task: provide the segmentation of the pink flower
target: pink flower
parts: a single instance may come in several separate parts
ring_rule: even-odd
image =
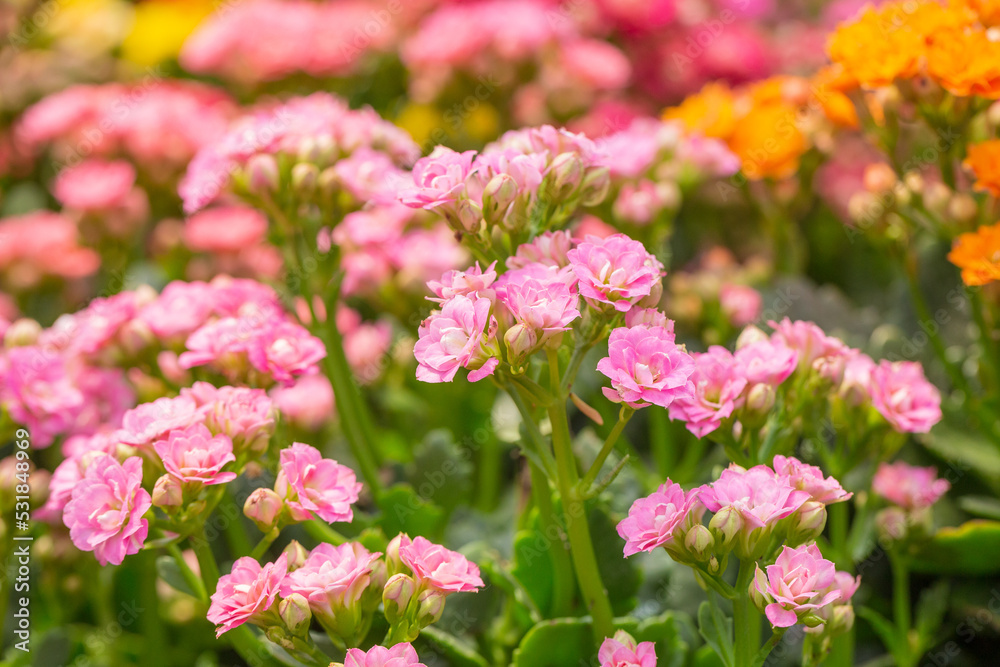
[[[362,485],[356,481],[355,473],[349,468],[329,459],[324,459],[318,449],[302,443],[293,443],[291,447],[282,450],[280,454],[280,469],[275,485],[275,492],[284,499],[292,517],[295,521],[304,521],[316,516],[330,523],[353,520],[351,504],[357,501]]]
[[[270,374],[276,382],[289,386],[293,384],[295,376],[312,373],[317,370],[316,364],[326,356],[326,350],[322,341],[311,335],[302,326],[289,322],[282,322],[265,330],[263,334],[252,339],[248,346],[248,360],[257,370]]]
[[[579,39],[564,45],[560,52],[560,64],[569,76],[587,87],[599,90],[617,90],[627,85],[632,72],[628,58],[616,47],[606,41],[593,39]]]
[[[695,368],[690,378],[693,388],[693,394],[688,397],[682,397],[670,405],[670,419],[685,421],[687,429],[700,438],[718,429],[723,421],[731,416],[744,400],[743,392],[747,385],[743,367],[728,350],[720,346],[711,346],[707,353],[694,353]]]
[[[717,513],[724,507],[731,507],[743,520],[748,532],[758,528],[764,528],[792,514],[811,498],[809,492],[796,489],[790,484],[787,477],[777,474],[769,467],[761,465],[745,470],[734,464],[722,472],[718,480],[702,488],[699,499],[710,511]]]
[[[465,182],[471,171],[475,151],[456,152],[444,146],[437,146],[429,156],[420,159],[414,164],[412,173],[416,188],[400,191],[400,200],[407,206],[432,210],[440,206],[455,204],[465,191]]]
[[[220,206],[201,211],[191,216],[186,220],[183,234],[184,242],[191,251],[214,253],[237,253],[264,240],[268,227],[267,218],[259,210],[246,206]]]
[[[806,321],[791,321],[786,317],[779,323],[770,320],[768,324],[775,330],[771,337],[773,342],[781,344],[800,353],[798,367],[807,370],[812,369],[815,362],[820,358],[837,359],[842,359],[850,356],[850,348],[840,340],[826,335],[816,324]]]
[[[4,241],[0,246],[0,271],[11,274],[16,270],[16,286],[27,288],[33,287],[45,276],[50,275],[69,279],[80,278],[95,273],[100,265],[100,257],[94,250],[79,246],[77,225],[71,220],[59,214],[46,211],[38,211],[27,214],[0,219],[0,236]],[[58,263],[51,261],[53,257],[59,257]]]
[[[495,344],[495,333],[498,327],[497,319],[489,313],[493,305],[490,299],[457,295],[444,303],[440,311],[436,311],[421,324],[418,330],[418,340],[414,347],[414,355],[418,362],[416,378],[425,382],[451,382],[460,367],[472,370],[468,380],[474,382],[492,374],[499,362],[492,349]]]
[[[891,362],[883,360],[871,373],[871,398],[873,406],[899,432],[926,433],[942,418],[940,392],[925,378],[921,364],[914,362]]]
[[[598,657],[601,667],[656,667],[657,661],[654,642],[647,642],[637,643],[625,630],[618,630],[612,638],[606,638],[600,646]]]
[[[859,587],[861,580],[860,576],[855,577],[844,571],[836,571],[833,582],[826,590],[822,591],[823,595],[833,592],[839,593],[839,597],[828,605],[816,609],[812,612],[822,620],[825,624],[814,627],[806,627],[805,631],[811,633],[822,633],[826,624],[835,624],[839,621],[843,624],[842,627],[848,629],[853,625],[853,609],[838,619],[837,608],[849,606],[852,597]]]
[[[892,464],[881,463],[873,479],[873,489],[875,493],[907,510],[920,510],[931,506],[950,489],[950,483],[945,479],[938,479],[935,467],[914,467],[900,461]]]
[[[734,327],[743,327],[753,322],[760,316],[762,309],[762,297],[758,291],[749,286],[734,284],[725,284],[720,291],[720,305],[723,313]]]
[[[381,646],[373,646],[367,653],[358,648],[352,648],[347,651],[344,667],[426,667],[418,661],[419,657],[410,643],[399,643],[388,649]]]
[[[63,453],[66,457],[54,470],[48,484],[49,494],[44,506],[38,510],[37,518],[46,521],[58,521],[63,515],[65,506],[72,497],[73,491],[84,478],[87,465],[97,453],[114,456],[117,448],[116,443],[105,433],[99,433],[89,436],[72,436],[63,443]]]
[[[137,319],[147,326],[152,333],[159,337],[171,339],[176,338],[185,338],[207,322],[215,310],[216,292],[209,284],[198,281],[193,282],[173,281],[164,287],[158,298],[142,307],[137,315]]]
[[[555,267],[546,267],[552,270],[539,272],[531,269],[514,270],[504,274],[495,287],[497,298],[515,322],[527,328],[540,345],[553,336],[569,329],[570,323],[580,317],[578,295],[560,278]]]
[[[636,303],[653,292],[663,274],[663,266],[655,257],[647,252],[642,244],[629,238],[623,234],[616,234],[603,239],[590,235],[574,249],[567,253],[573,270],[580,281],[579,293],[591,302],[611,304],[619,312],[626,312]]]
[[[142,404],[126,412],[122,420],[122,428],[115,434],[119,442],[139,447],[149,445],[174,430],[181,429],[203,421],[203,415],[192,399],[182,395],[174,398],[164,397],[149,403]]]
[[[246,356],[250,343],[260,335],[259,327],[263,325],[263,321],[258,322],[247,318],[226,317],[207,323],[193,332],[185,342],[186,351],[179,355],[178,360],[181,369],[190,369],[202,365],[211,364],[221,369],[230,368],[243,368],[246,364]]]
[[[392,329],[390,324],[385,321],[363,323],[349,333],[343,336],[344,351],[348,361],[358,381],[362,384],[369,384],[378,379],[385,366],[385,359],[392,344]]]
[[[674,330],[674,322],[668,319],[666,315],[660,311],[654,308],[642,308],[634,307],[625,314],[625,321],[626,327],[631,328],[642,325],[647,325],[651,327],[659,327],[667,329],[671,334]]]
[[[684,530],[700,520],[705,509],[698,499],[698,488],[685,492],[680,485],[672,482],[668,480],[649,496],[634,501],[626,518],[617,525],[617,531],[620,537],[625,540],[624,556],[628,557],[642,551],[651,551],[660,546],[672,547],[677,541],[675,533]]]
[[[16,423],[26,426],[31,432],[34,445],[43,448],[51,445],[56,436],[72,430],[76,420],[85,407],[86,398],[75,381],[69,359],[60,353],[37,346],[11,347],[0,360],[0,403]]]
[[[220,577],[216,591],[211,597],[211,604],[207,614],[207,619],[217,626],[216,633],[217,637],[247,622],[254,623],[262,619],[262,615],[273,606],[278,595],[279,588],[287,572],[287,555],[283,554],[273,563],[268,563],[262,567],[253,557],[241,557],[234,563],[231,573]]]
[[[614,216],[623,221],[638,225],[647,225],[653,222],[660,213],[666,209],[676,206],[678,202],[676,186],[672,184],[659,184],[643,179],[636,184],[628,183],[623,184],[613,205]]]
[[[81,481],[73,490],[71,499],[64,508],[63,519],[69,530],[73,544],[83,551],[93,551],[101,565],[121,563],[126,555],[137,554],[147,537],[148,521],[142,517],[151,506],[151,497],[142,487],[142,458],[130,457],[122,464],[107,454],[100,454],[91,460]]]
[[[244,387],[232,387],[228,386],[217,388],[205,382],[197,382],[190,388],[181,389],[181,395],[194,400],[204,417],[205,424],[214,432],[226,434],[233,442],[235,452],[239,453],[246,449],[257,451],[263,450],[274,431],[277,413],[271,400],[264,390]]]
[[[285,576],[280,591],[283,598],[296,592],[306,598],[312,611],[329,619],[345,608],[352,609],[370,583],[373,564],[382,553],[369,553],[360,543],[348,542],[338,546],[322,543],[312,550],[302,565]]]
[[[419,587],[432,589],[445,595],[457,592],[473,592],[484,586],[479,569],[475,564],[470,562],[461,554],[432,543],[426,539],[419,536],[411,541],[408,536],[404,535],[400,539],[399,554],[401,561],[410,568]]]
[[[229,482],[237,477],[236,472],[221,472],[225,464],[236,461],[233,451],[233,444],[230,438],[223,434],[214,436],[205,425],[198,423],[181,430],[171,431],[166,439],[155,441],[154,449],[161,459],[167,472],[182,482],[194,482],[206,485],[212,485]]]
[[[65,207],[85,211],[106,211],[126,204],[135,183],[136,174],[134,168],[130,163],[120,160],[109,162],[97,159],[91,159],[64,170],[58,175],[53,186],[53,195]]]
[[[781,344],[776,344],[767,340],[762,340],[737,349],[735,353],[735,359],[741,366],[747,381],[751,384],[765,384],[776,387],[786,380],[796,369],[798,361],[798,352]]]
[[[851,405],[856,406],[871,402],[872,374],[876,368],[875,362],[868,356],[858,351],[853,351],[852,355],[845,361],[841,375],[839,388],[837,394]]]
[[[773,468],[777,474],[787,476],[790,486],[808,492],[812,500],[825,505],[848,500],[853,494],[844,490],[839,482],[831,476],[824,478],[822,470],[818,467],[803,463],[794,457],[787,457],[779,455],[774,457]]]
[[[497,279],[496,262],[491,263],[484,271],[478,263],[464,271],[454,270],[446,272],[439,281],[428,281],[427,286],[437,297],[427,299],[442,303],[457,295],[471,296],[475,295],[488,296],[485,292]]]
[[[609,343],[609,356],[600,360],[597,365],[597,370],[611,379],[612,388],[601,388],[607,399],[617,403],[623,402],[636,409],[652,404],[667,408],[677,399],[690,396],[692,388],[689,381],[695,369],[695,360],[676,344],[673,332],[667,328],[641,325],[631,328],[618,328],[611,332]]]
[[[831,561],[824,559],[815,543],[794,549],[784,546],[774,565],[767,566],[765,575],[758,565],[753,587],[767,604],[764,611],[772,626],[784,628],[793,626],[804,616],[839,599],[842,594],[840,590],[830,590],[835,582],[835,566]]]
[[[530,264],[542,264],[562,268],[569,265],[568,253],[575,243],[569,231],[548,231],[536,237],[532,242],[523,244],[518,247],[514,256],[509,257],[506,261],[506,266],[512,270],[524,268]]]
[[[334,418],[335,414],[334,395],[330,381],[326,376],[319,374],[300,377],[293,386],[288,388],[277,386],[270,390],[271,399],[280,412],[292,423],[303,429],[313,431],[318,430],[321,426]]]

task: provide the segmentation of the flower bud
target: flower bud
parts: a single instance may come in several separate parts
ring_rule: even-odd
[[[584,171],[584,166],[581,158],[574,153],[561,153],[554,159],[550,167],[550,172],[552,179],[553,192],[556,199],[562,199],[567,197],[579,187],[583,179]]]
[[[769,337],[758,327],[752,325],[745,328],[738,337],[736,343],[736,348],[739,349],[758,342],[769,340]]]
[[[303,162],[297,164],[292,168],[291,175],[291,182],[293,190],[297,193],[304,196],[310,196],[316,189],[319,176],[319,171],[315,164]]]
[[[926,184],[924,177],[919,171],[908,171],[903,178],[903,182],[906,188],[913,194],[921,194]]]
[[[800,618],[799,621],[805,625],[809,628],[815,628],[824,624],[824,620],[815,614],[811,613]]]
[[[688,531],[685,537],[685,546],[694,558],[699,561],[703,561],[709,558],[712,554],[715,544],[715,540],[710,530],[703,525],[697,524]]]
[[[305,638],[308,632],[312,616],[308,602],[304,596],[298,593],[293,593],[279,601],[278,610],[279,616],[292,635]]]
[[[758,567],[756,570],[754,580],[749,587],[749,592],[751,599],[759,611],[763,612],[766,606],[772,602],[769,596],[762,592],[768,590],[769,583],[766,574]]]
[[[738,511],[730,506],[723,506],[712,518],[709,523],[709,527],[718,545],[727,551],[732,548],[732,543],[743,527],[743,521]]]
[[[827,622],[828,630],[831,634],[842,634],[849,631],[853,627],[855,620],[855,614],[853,606],[849,604],[838,604],[833,607],[831,614],[831,619]]]
[[[483,191],[482,199],[483,205],[482,209],[484,218],[491,224],[496,224],[501,221],[518,194],[518,186],[513,177],[505,173],[500,173],[493,177],[487,184]]]
[[[788,539],[789,546],[795,546],[815,540],[823,532],[827,518],[827,513],[824,503],[810,500],[803,504],[800,508],[792,517],[793,524]]]
[[[663,291],[663,285],[661,280],[657,279],[651,285],[650,293],[639,300],[636,305],[641,308],[654,308],[658,307],[662,297]]]
[[[244,514],[255,523],[262,532],[268,532],[273,528],[277,519],[283,508],[283,501],[272,489],[260,488],[250,494],[244,505]]]
[[[34,345],[42,329],[38,322],[29,318],[20,318],[12,323],[5,332],[3,339],[4,346],[8,348]]]
[[[250,193],[261,195],[277,191],[279,187],[279,173],[277,163],[272,155],[266,154],[258,154],[251,157],[247,162],[246,170],[247,174],[247,186]]]
[[[504,340],[509,352],[508,358],[514,360],[519,359],[526,355],[536,348],[538,341],[535,331],[523,324],[514,324],[504,335]]]
[[[404,535],[400,534],[393,538],[388,544],[385,551],[385,559],[387,567],[387,572],[390,578],[394,575],[401,572],[408,573],[409,569],[402,562],[399,553],[401,542]]]
[[[775,403],[776,397],[776,392],[774,387],[768,384],[758,383],[751,388],[747,396],[746,405],[747,410],[756,415],[763,416],[770,412]]]
[[[470,233],[477,234],[484,228],[485,222],[481,208],[473,201],[466,199],[461,199],[457,205],[457,220],[462,229]]]
[[[288,572],[291,572],[299,568],[304,564],[309,552],[296,540],[291,540],[288,545],[284,548],[283,553],[287,557]]]
[[[589,170],[582,183],[581,206],[588,207],[599,205],[606,198],[610,187],[610,173],[607,167],[602,167]]]
[[[423,628],[439,620],[442,616],[445,604],[445,595],[435,590],[427,590],[420,594],[417,599],[419,605],[417,615],[417,624],[419,628]]]
[[[156,481],[151,497],[153,505],[160,508],[177,507],[182,504],[182,484],[178,479],[170,475],[165,474]]]
[[[384,606],[385,616],[390,625],[395,625],[405,616],[406,610],[417,586],[411,576],[400,573],[391,577],[386,584],[382,594],[382,601]]]
[[[340,188],[340,179],[334,167],[329,167],[320,171],[317,180],[317,187],[319,192],[325,195],[333,195]]]

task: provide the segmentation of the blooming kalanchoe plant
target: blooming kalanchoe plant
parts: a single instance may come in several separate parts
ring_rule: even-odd
[[[275,562],[266,564],[262,567],[255,558],[245,557],[239,558],[234,564],[231,572],[219,578],[216,591],[211,597],[211,604],[207,614],[208,620],[217,626],[216,631],[217,637],[245,623],[266,624],[268,620],[265,614],[275,605],[281,584],[287,572],[287,556],[283,553]]]
[[[823,558],[816,544],[808,544],[794,549],[784,546],[775,563],[766,567],[766,574],[758,565],[752,586],[755,601],[775,628],[791,627],[808,615],[840,599],[843,592],[834,586],[836,570],[834,564]],[[816,620],[822,622],[817,615]]]
[[[683,553],[683,542],[686,531],[701,521],[705,508],[698,498],[700,490],[694,489],[686,492],[677,484],[668,480],[649,496],[634,501],[626,518],[617,525],[617,533],[626,541],[623,553],[625,557],[644,551],[652,551],[661,545],[673,554]]]
[[[212,485],[229,482],[237,477],[237,473],[221,469],[235,460],[231,438],[223,434],[213,436],[207,427],[199,423],[182,430],[171,431],[165,439],[154,442],[153,448],[162,461],[167,473],[183,483],[190,483]]]
[[[941,400],[940,393],[925,377],[921,365],[916,362],[896,362],[882,361],[871,373],[871,400],[875,408],[898,432],[927,433],[942,417],[940,406]]]
[[[681,396],[669,405],[670,419],[685,421],[687,429],[699,437],[703,437],[719,428],[723,421],[731,417],[736,409],[742,406],[745,399],[744,391],[747,385],[747,380],[741,363],[727,350],[720,346],[711,346],[707,352],[693,354],[694,368],[690,376],[692,391],[686,396]]]
[[[660,279],[664,272],[662,264],[639,242],[631,239],[623,234],[617,234],[604,238],[589,236],[566,254],[579,281],[579,292],[591,306],[600,308],[600,304],[608,304],[620,312],[626,312],[633,306],[651,295],[657,299],[662,289]]]
[[[355,473],[349,468],[329,459],[324,459],[317,448],[301,443],[293,443],[291,447],[280,451],[280,468],[275,485],[275,493],[283,500],[293,521],[304,521],[316,516],[327,522],[350,522],[353,517],[352,503],[356,502],[363,485],[356,481]]]
[[[682,348],[676,345],[672,328],[639,325],[631,328],[619,328],[611,332],[609,343],[609,356],[598,361],[597,370],[611,379],[612,388],[602,388],[606,397],[613,402],[626,404],[636,409],[652,405],[669,408],[676,400],[691,396],[692,388],[689,381],[695,369],[695,362]]]
[[[460,368],[470,369],[469,380],[474,382],[493,374],[499,362],[496,338],[497,321],[491,310],[494,303],[487,297],[456,295],[444,303],[441,309],[431,314],[420,326],[414,352],[418,365],[416,373],[417,379],[427,382],[451,382]]]
[[[633,637],[623,630],[618,630],[613,637],[606,638],[602,643],[598,652],[598,658],[601,667],[656,667],[657,661],[654,642],[645,642],[637,643]]]

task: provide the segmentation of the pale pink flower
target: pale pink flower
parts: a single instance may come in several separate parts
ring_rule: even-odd
[[[718,480],[702,488],[699,499],[711,511],[717,513],[724,507],[729,507],[742,518],[747,532],[757,528],[765,528],[792,514],[811,498],[809,492],[794,488],[786,476],[780,475],[766,465],[760,465],[746,470],[734,464],[722,472]]]
[[[569,266],[568,252],[574,247],[574,240],[569,231],[560,230],[558,231],[548,231],[536,237],[529,243],[522,244],[518,247],[514,256],[509,257],[506,261],[507,268],[512,270],[524,268],[530,264],[541,264],[561,268]]]
[[[825,505],[848,500],[853,494],[844,490],[840,483],[832,476],[824,477],[822,470],[815,466],[803,463],[796,458],[777,455],[773,461],[773,468],[777,474],[787,476],[790,486],[808,492],[812,500]]]
[[[838,395],[852,405],[857,406],[871,402],[872,374],[876,368],[875,362],[869,356],[855,350],[852,355],[845,361],[838,391]]]
[[[249,557],[239,558],[234,564],[231,572],[219,578],[216,591],[211,597],[211,604],[207,614],[207,619],[216,626],[216,637],[247,622],[255,623],[274,605],[282,582],[287,572],[287,555],[283,553],[275,562],[261,566],[256,559]]]
[[[655,183],[644,179],[635,184],[629,183],[623,184],[612,207],[615,217],[625,222],[637,225],[647,225],[653,222],[661,212],[677,204],[677,199],[669,186]]]
[[[793,549],[784,545],[774,565],[766,566],[767,576],[758,565],[753,586],[757,593],[766,601],[765,614],[773,626],[783,628],[792,627],[803,617],[816,610],[840,599],[842,594],[840,590],[830,590],[835,582],[835,566],[831,561],[824,559],[815,543]]]
[[[343,336],[344,352],[351,368],[359,382],[363,384],[369,384],[377,380],[384,368],[384,360],[392,344],[392,327],[386,320],[377,322],[365,322]]]
[[[609,356],[598,361],[597,370],[611,379],[612,388],[601,388],[607,399],[617,403],[623,402],[636,409],[650,405],[669,407],[675,400],[691,396],[690,378],[695,369],[695,360],[676,344],[673,331],[665,328],[641,325],[630,328],[618,328],[611,332],[609,343]]]
[[[343,667],[427,667],[419,662],[419,658],[415,650],[410,643],[399,643],[388,649],[381,646],[374,646],[366,652],[358,648],[348,649]]]
[[[198,281],[193,282],[173,281],[164,287],[158,298],[142,307],[137,314],[137,319],[148,327],[153,334],[166,339],[185,338],[207,322],[213,313],[216,305],[216,291],[209,284]]]
[[[98,159],[91,159],[60,172],[53,185],[53,195],[64,207],[84,211],[107,211],[125,205],[135,184],[136,175],[134,167],[130,163],[120,160],[108,162]]]
[[[798,367],[807,371],[812,369],[817,359],[844,359],[850,356],[851,351],[849,347],[838,339],[827,335],[815,324],[807,321],[791,321],[786,317],[779,323],[770,320],[767,324],[773,328],[774,332],[771,337],[773,342],[781,344],[799,353]]]
[[[825,622],[815,627],[804,627],[805,632],[818,634],[823,632],[826,623],[837,620],[835,610],[839,607],[847,606],[860,585],[861,577],[856,577],[845,571],[836,571],[833,583],[823,593],[824,595],[833,592],[839,593],[839,597],[828,605],[813,610],[814,614]],[[853,610],[848,616],[848,625],[844,626],[849,629],[853,623]]]
[[[84,408],[86,398],[75,383],[68,359],[61,354],[36,346],[12,347],[0,359],[0,403],[16,423],[24,425],[31,432],[33,445],[40,448],[49,447],[57,435],[71,431],[77,418]]]
[[[461,554],[431,542],[420,536],[412,540],[406,535],[402,535],[400,540],[399,555],[402,562],[412,571],[418,586],[434,590],[445,595],[457,592],[473,592],[484,586],[478,567],[469,561]]]
[[[692,396],[682,397],[672,403],[669,408],[671,419],[684,421],[688,430],[700,438],[716,430],[744,401],[744,389],[748,386],[743,367],[728,350],[720,346],[711,346],[707,352],[693,354],[695,368],[689,379],[693,386]]]
[[[36,517],[44,521],[54,522],[62,518],[65,506],[71,498],[74,489],[84,478],[87,464],[94,456],[86,457],[91,452],[106,454],[114,457],[117,448],[116,443],[105,433],[97,433],[89,436],[70,436],[63,444],[63,453],[66,457],[54,470],[48,484],[49,495],[43,507],[38,510]]]
[[[641,243],[633,240],[623,234],[617,234],[603,239],[590,235],[574,249],[567,253],[573,270],[578,278],[580,294],[590,302],[611,304],[617,311],[626,312],[636,303],[651,294],[663,275],[663,266],[653,255],[649,254]]]
[[[142,404],[126,412],[122,420],[122,426],[115,436],[119,442],[139,447],[148,445],[161,438],[171,431],[186,428],[196,423],[202,423],[204,416],[191,398],[182,395],[177,397],[162,397],[151,402]]]
[[[647,642],[637,643],[633,637],[623,630],[618,630],[613,637],[604,639],[599,649],[598,658],[601,667],[656,667],[657,661],[654,642]]]
[[[473,266],[463,271],[455,270],[446,272],[439,281],[428,281],[427,286],[434,293],[436,298],[427,297],[429,300],[442,303],[457,295],[471,296],[473,295],[488,296],[487,291],[497,279],[496,262],[494,261],[485,270],[481,268],[478,262]]]
[[[950,489],[950,483],[945,479],[937,479],[937,470],[933,467],[915,467],[900,461],[895,463],[881,463],[873,479],[873,489],[875,493],[907,510],[920,510],[931,506]]]
[[[345,609],[349,610],[357,604],[362,594],[371,582],[373,564],[382,554],[378,552],[372,554],[358,542],[348,542],[338,546],[322,543],[313,549],[302,565],[286,575],[279,590],[283,598],[296,592],[306,598],[313,613],[331,619]]]
[[[276,382],[289,386],[294,383],[294,377],[315,372],[318,364],[326,355],[326,349],[322,341],[311,335],[300,325],[285,321],[266,329],[264,333],[251,339],[247,349],[249,362],[259,371],[270,374]]]
[[[669,320],[665,314],[655,308],[644,308],[632,307],[625,315],[625,323],[626,327],[631,328],[642,325],[664,328],[670,332],[674,332],[674,324],[673,320]]]
[[[416,188],[402,190],[399,195],[402,203],[413,208],[423,208],[429,210],[445,205],[453,205],[465,191],[467,178],[471,172],[475,151],[456,152],[444,146],[437,146],[429,156],[417,160],[413,167],[413,177]]]
[[[414,347],[414,355],[418,362],[416,378],[426,382],[451,382],[460,367],[470,369],[469,380],[474,382],[492,374],[499,362],[492,349],[495,344],[495,334],[499,324],[490,312],[493,304],[490,299],[457,295],[445,302],[440,311],[436,311],[421,324],[418,330],[418,340]]]
[[[545,267],[550,270],[540,272],[529,268],[510,271],[502,276],[495,285],[495,292],[498,300],[516,323],[523,325],[534,334],[538,344],[542,344],[554,335],[568,330],[571,322],[580,317],[578,296],[564,280],[560,280],[556,267]]]
[[[635,500],[628,511],[628,516],[617,525],[617,531],[620,537],[625,540],[624,556],[628,557],[642,551],[650,552],[661,546],[672,547],[677,541],[678,533],[701,519],[705,509],[698,499],[699,489],[695,489],[685,492],[680,485],[668,480],[649,496]]]
[[[917,362],[891,362],[883,360],[871,373],[871,398],[873,406],[898,432],[927,433],[942,418],[940,392],[925,378],[921,364]]]
[[[66,349],[87,355],[91,355],[114,345],[120,341],[120,333],[135,317],[139,308],[147,298],[155,298],[155,292],[148,288],[141,291],[126,291],[104,298],[95,298],[83,309],[71,315],[61,316],[52,327],[51,332],[53,336],[68,338]]]
[[[737,349],[734,356],[737,362],[741,367],[744,375],[750,384],[765,384],[776,387],[786,380],[796,370],[798,362],[798,352],[783,345],[774,343],[768,340],[758,341]]]
[[[143,516],[151,506],[151,497],[142,487],[142,458],[132,456],[122,464],[107,454],[98,454],[89,463],[81,481],[74,487],[71,499],[64,508],[63,519],[70,531],[70,536],[74,544],[83,551],[93,551],[101,565],[121,563],[126,555],[138,553],[147,537],[148,522]]]
[[[231,317],[226,317],[208,322],[189,335],[185,342],[186,351],[178,356],[179,367],[186,370],[199,366],[210,364],[218,368],[243,368],[246,364],[247,352],[251,342],[260,335],[260,327],[264,325],[263,321],[258,322],[250,319]]]
[[[578,39],[563,45],[559,52],[561,69],[582,87],[591,88],[595,90],[617,90],[627,85],[632,73],[632,69],[627,57],[615,46],[603,40],[591,39]]]
[[[758,291],[749,286],[736,284],[727,284],[722,286],[719,297],[721,310],[733,327],[743,327],[753,322],[760,316],[763,305],[762,297]]]
[[[183,234],[184,242],[191,251],[214,253],[237,253],[264,240],[268,227],[267,218],[259,210],[246,206],[231,205],[214,207],[197,212],[186,219]]]
[[[274,405],[264,390],[255,388],[226,386],[219,388],[205,382],[196,382],[192,387],[182,389],[180,394],[195,401],[204,417],[204,422],[213,432],[226,434],[233,441],[235,453],[239,453],[246,449],[254,451],[262,450],[274,432],[277,415]]]
[[[3,218],[0,222],[0,268],[18,287],[31,288],[45,276],[51,275],[69,279],[80,278],[94,273],[100,267],[100,257],[94,250],[79,246],[77,225],[71,220],[59,214],[46,211],[37,211],[27,214]],[[58,257],[60,261],[52,261],[52,257]]]
[[[214,436],[204,424],[198,423],[181,430],[171,431],[166,438],[156,441],[153,446],[162,461],[167,472],[182,482],[194,482],[206,485],[212,485],[230,482],[238,476],[235,472],[223,472],[222,468],[227,464],[235,461],[232,440],[222,433]]]
[[[324,374],[301,376],[292,387],[276,386],[270,390],[270,396],[274,404],[286,419],[303,430],[315,431],[335,417],[334,395],[330,381]]]
[[[331,459],[324,459],[318,449],[302,443],[293,443],[291,447],[282,450],[280,454],[280,468],[275,485],[275,492],[286,500],[285,504],[294,520],[303,522],[316,516],[329,523],[350,522],[353,518],[352,503],[356,502],[362,487],[351,469]]]

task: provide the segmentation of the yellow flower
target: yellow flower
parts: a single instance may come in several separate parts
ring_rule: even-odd
[[[994,225],[981,227],[974,232],[960,235],[956,240],[948,258],[951,262],[962,269],[961,274],[963,282],[967,285],[974,286],[983,285],[1000,279],[1000,222]]]
[[[122,45],[122,54],[125,59],[142,66],[151,66],[176,57],[187,38],[213,10],[213,4],[208,0],[151,0],[135,5],[135,19],[132,30],[125,39]]]
[[[734,97],[727,85],[720,83],[708,83],[699,93],[689,96],[677,107],[668,108],[663,115],[664,120],[679,120],[690,131],[706,136],[726,140],[735,129]]]
[[[976,178],[975,189],[986,191],[996,197],[1000,197],[1000,140],[992,140],[976,144],[970,145],[967,150],[967,155],[964,165],[973,172]]]

